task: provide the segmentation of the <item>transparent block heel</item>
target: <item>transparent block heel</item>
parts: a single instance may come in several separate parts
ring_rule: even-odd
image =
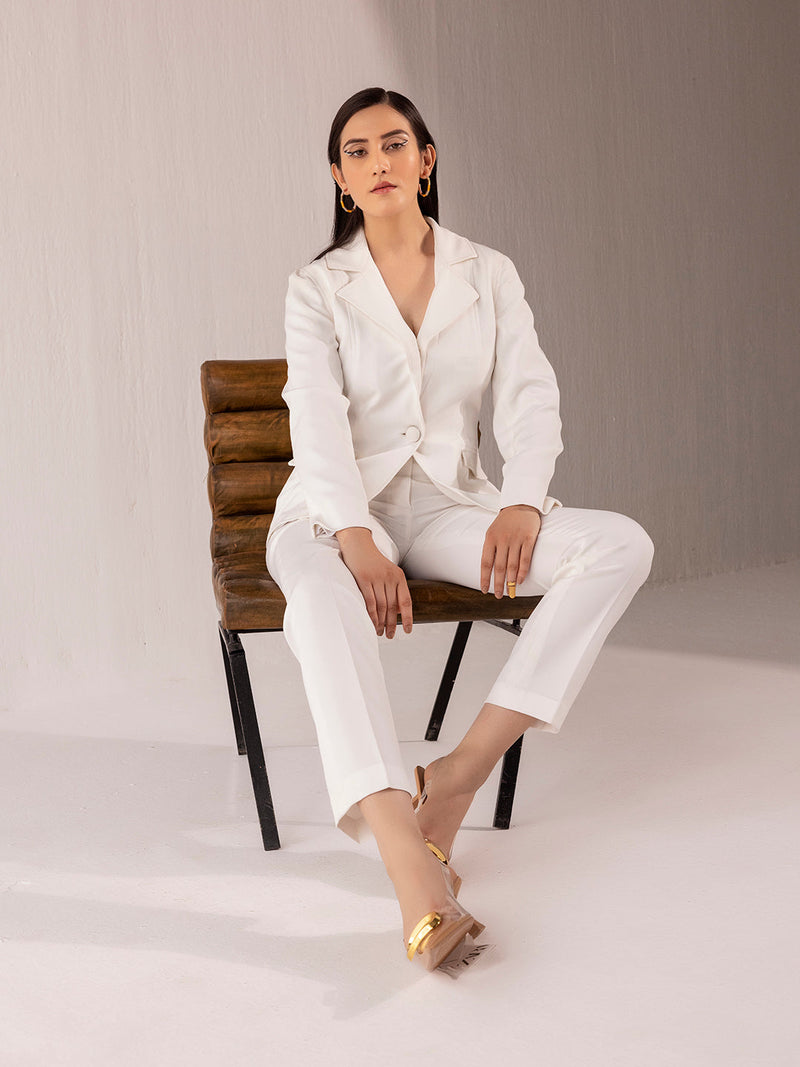
[[[443,904],[420,919],[405,944],[407,957],[411,962],[417,955],[428,971],[436,969],[468,935],[476,939],[485,928],[484,924],[478,922],[455,898],[450,887],[449,871],[443,865],[442,870],[446,894]]]

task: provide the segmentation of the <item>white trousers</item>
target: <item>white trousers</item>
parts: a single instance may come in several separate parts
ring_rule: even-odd
[[[269,535],[266,550],[267,567],[287,600],[283,634],[301,667],[306,694],[315,724],[326,783],[336,826],[358,841],[361,798],[388,787],[415,792],[411,775],[402,761],[379,653],[378,638],[355,579],[343,561],[335,535],[314,537],[306,517],[289,522]],[[557,733],[608,635],[650,572],[654,548],[648,533],[634,520],[616,512],[558,506],[543,516],[528,575],[517,586],[517,595],[543,597],[523,628],[485,701],[540,719],[531,726]],[[410,577],[443,580],[479,590],[481,555],[486,531],[496,515],[478,506],[454,502],[436,487],[412,457],[370,505],[372,534],[377,547]]]

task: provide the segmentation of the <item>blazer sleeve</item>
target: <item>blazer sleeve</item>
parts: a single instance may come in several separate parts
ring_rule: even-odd
[[[288,406],[294,466],[308,505],[309,519],[314,536],[322,536],[350,526],[369,526],[369,508],[363,483],[356,460],[348,417],[349,399],[344,395],[343,374],[332,314],[318,286],[301,268],[290,275],[285,303],[285,327],[288,374],[282,396]]]
[[[554,472],[556,458],[563,450],[559,409],[559,392],[554,371],[539,344],[532,311],[525,299],[524,288],[514,264],[502,253],[495,293],[496,323],[495,361],[492,376],[493,406],[493,432],[503,460],[500,508],[518,504],[528,504],[543,512],[548,487]]]

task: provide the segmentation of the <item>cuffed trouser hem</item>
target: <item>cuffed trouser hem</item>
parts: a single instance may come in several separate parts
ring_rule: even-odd
[[[486,698],[486,702],[533,717],[541,722],[531,724],[531,728],[535,728],[544,732],[558,733],[568,710],[559,711],[560,701],[511,686],[505,683],[497,682],[493,686],[489,694]]]
[[[357,802],[370,794],[390,788],[406,791],[411,797],[414,793],[409,772],[401,765],[388,766],[381,763],[364,768],[345,777],[337,786],[337,795],[331,799],[334,820],[337,827],[357,842],[361,840],[360,835],[364,820]]]

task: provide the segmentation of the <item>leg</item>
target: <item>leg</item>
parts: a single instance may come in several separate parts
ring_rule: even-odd
[[[378,638],[367,613],[362,594],[341,557],[335,536],[313,538],[307,519],[299,519],[280,530],[267,546],[267,567],[288,601],[283,625],[286,640],[300,664],[308,702],[315,723],[324,773],[336,825],[357,840],[362,813],[358,803],[367,795],[391,788],[412,792],[410,777],[401,756],[378,649]],[[397,559],[397,548],[377,521],[372,531],[377,544],[388,557]]]
[[[456,835],[477,791],[490,775],[496,764],[532,724],[529,716],[486,702],[459,745],[449,754],[432,761],[426,770],[426,786],[429,797],[419,810],[417,818],[423,835],[434,841],[449,856]]]
[[[531,571],[518,590],[524,596],[537,586],[547,588],[542,600],[525,624],[519,638],[487,698],[489,702],[528,714],[533,727],[557,734],[588,675],[607,636],[649,574],[654,550],[652,541],[638,522],[618,513],[591,509],[557,508],[542,520],[546,535],[535,545]]]
[[[438,859],[427,848],[412,809],[410,777],[402,763],[378,653],[378,639],[357,584],[342,559],[335,536],[314,538],[305,519],[279,530],[267,543],[266,565],[287,598],[284,633],[301,666],[306,692],[315,722],[326,781],[337,826],[357,839],[360,818],[370,825],[396,893],[402,914],[404,942],[425,915],[437,910],[444,921],[435,931],[426,964],[429,968],[462,932],[464,923],[473,928],[474,920],[450,894],[450,881]],[[373,526],[374,541],[389,559],[398,562],[399,549],[377,519]]]
[[[364,797],[359,806],[374,835],[387,871],[392,881],[401,910],[403,925],[403,936],[406,940],[420,918],[433,910],[442,910],[446,905],[446,886],[439,861],[425,845],[423,836],[414,814],[408,792],[394,789],[386,789]]]
[[[500,756],[529,727],[558,732],[607,636],[649,573],[654,544],[640,525],[628,517],[609,511],[556,507],[543,518],[529,574],[518,587],[519,595],[542,595],[542,601],[525,624],[478,717],[455,752],[430,765],[431,778],[440,778],[420,812],[421,827],[446,850],[476,791]],[[479,588],[479,563],[485,532],[494,516],[477,508],[447,507],[421,534],[402,563],[410,577],[436,578]],[[444,807],[453,809],[445,816]]]
[[[240,755],[246,754],[246,746],[241,721],[241,716],[239,711],[225,636],[221,623],[218,627],[230,704],[233,720],[238,753]]]
[[[234,709],[234,721],[238,719],[237,742],[241,743],[240,753],[246,752],[259,819],[264,850],[275,850],[281,848],[256,712],[245,655],[238,633],[226,630],[220,626],[220,631],[231,693],[231,702]]]
[[[426,733],[426,740],[437,741],[445,712],[447,708],[472,625],[471,621],[462,621],[457,624],[457,628],[434,704]]]
[[[522,749],[522,735],[505,753],[503,759],[493,822],[494,827],[500,829],[509,829]]]

